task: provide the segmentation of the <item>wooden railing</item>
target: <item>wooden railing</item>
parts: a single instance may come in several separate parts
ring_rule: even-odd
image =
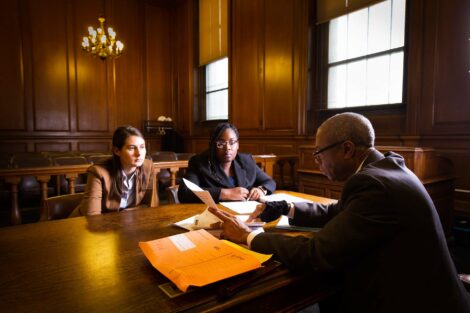
[[[295,167],[299,159],[298,155],[253,155],[255,162],[271,177],[275,178],[274,165],[277,165],[279,168],[279,173],[278,184],[277,189],[296,189],[296,169]],[[286,164],[289,165],[289,181],[288,185],[285,181],[285,175],[284,168]]]
[[[9,184],[11,202],[10,213],[10,223],[14,225],[21,224],[21,217],[18,198],[19,189],[18,187],[23,177],[27,177],[34,176],[40,185],[41,200],[40,207],[41,215],[45,209],[43,203],[48,197],[48,185],[53,177],[58,177],[63,175],[68,182],[68,193],[72,194],[75,193],[75,182],[78,176],[86,172],[90,164],[84,164],[82,165],[52,166],[44,167],[9,169],[0,170],[0,179],[4,179],[5,183]],[[280,177],[283,179],[283,164],[288,161],[291,165],[291,170],[293,174],[294,164],[298,158],[295,156],[258,155],[253,157],[255,161],[269,176],[274,177],[274,164],[279,164],[281,171]],[[178,161],[165,161],[153,162],[156,176],[161,170],[166,169],[170,172],[170,186],[176,186],[177,172],[188,167],[188,160],[180,160]],[[291,181],[295,178],[291,173]]]

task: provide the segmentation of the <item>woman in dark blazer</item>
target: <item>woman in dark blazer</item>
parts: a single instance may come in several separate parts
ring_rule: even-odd
[[[256,164],[251,155],[248,154],[238,153],[239,143],[239,134],[237,129],[234,125],[227,123],[221,123],[216,126],[211,136],[208,150],[191,158],[188,167],[185,177],[187,179],[204,189],[209,191],[215,202],[224,201],[232,201],[257,200],[264,195],[272,193],[275,189],[276,185],[273,179],[261,170]],[[201,202],[183,183],[179,185],[178,195],[179,201],[184,203]]]

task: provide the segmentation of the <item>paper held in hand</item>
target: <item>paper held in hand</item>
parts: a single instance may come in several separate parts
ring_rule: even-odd
[[[184,228],[188,230],[207,229],[212,228],[212,225],[216,224],[221,221],[220,219],[211,213],[206,209],[201,214],[193,216],[181,221],[175,223],[175,225]],[[216,204],[208,191],[201,189],[199,186],[184,178],[183,177],[183,181],[188,188],[205,204],[209,207],[217,208]]]
[[[208,206],[210,207],[217,208],[217,206],[209,192],[206,190],[201,189],[199,186],[184,178],[183,177],[183,181],[188,188],[189,189],[204,203]]]
[[[140,247],[153,266],[175,284],[181,291],[186,292],[189,286],[202,286],[230,277],[261,267],[261,263],[266,261],[272,256],[257,253],[246,249],[232,243],[217,239],[206,231],[202,229],[195,231],[191,231],[186,233],[150,241],[138,243]]]
[[[204,212],[198,215],[193,216],[173,224],[177,226],[188,230],[211,229],[221,221],[220,219],[211,213],[206,209]],[[254,201],[236,201],[234,202],[221,202],[222,205],[240,214],[247,214],[251,213],[256,209],[256,205],[261,203]],[[209,192],[200,188],[200,187],[188,180],[183,178],[185,185],[204,203],[209,207],[218,208],[214,201]],[[266,223],[262,222],[245,223],[248,227],[255,228],[261,227]],[[246,216],[236,215],[240,220],[245,221],[248,217]]]

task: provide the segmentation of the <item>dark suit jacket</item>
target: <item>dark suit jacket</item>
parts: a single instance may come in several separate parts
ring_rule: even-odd
[[[206,152],[194,156],[189,160],[188,167],[185,177],[187,179],[204,189],[209,191],[215,202],[219,202],[220,193],[222,188],[232,188],[229,178],[218,164],[214,165],[216,169],[215,174],[211,172],[209,165],[209,155],[207,150]],[[250,154],[238,153],[232,164],[236,180],[236,187],[243,187],[249,190],[254,187],[263,186],[267,190],[269,195],[275,190],[276,184],[274,180],[265,173],[258,167]],[[181,182],[178,192],[178,198],[180,202],[187,203],[202,202]]]
[[[402,157],[392,152],[383,156],[379,151],[374,151],[366,160],[362,169],[345,183],[340,201],[336,204],[327,206],[316,204],[296,204],[294,219],[290,220],[291,224],[314,226],[325,226],[311,239],[300,237],[290,237],[269,233],[262,233],[255,237],[251,243],[251,248],[256,251],[266,253],[273,253],[289,268],[306,274],[315,271],[325,271],[341,275],[344,279],[344,286],[340,302],[340,312],[470,312],[469,298],[459,280],[448,250],[441,223],[431,199],[421,182],[405,165]]]

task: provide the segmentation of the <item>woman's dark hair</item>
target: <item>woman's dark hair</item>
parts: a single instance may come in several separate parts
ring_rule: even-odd
[[[122,171],[122,167],[121,162],[119,156],[114,153],[114,148],[121,149],[125,144],[128,137],[133,136],[144,138],[141,132],[136,128],[132,126],[128,125],[124,125],[117,128],[114,132],[112,140],[112,144],[113,148],[112,157],[108,162],[108,167],[110,175],[112,181],[110,191],[110,196],[117,195],[121,197]],[[139,172],[136,173],[136,179],[143,179],[142,175],[138,175],[141,170],[137,169]],[[139,185],[142,186],[142,184]]]
[[[214,129],[210,137],[209,148],[209,162],[211,170],[211,171],[214,175],[216,173],[215,168],[215,164],[219,163],[218,162],[216,154],[216,142],[224,132],[227,129],[231,129],[235,134],[237,138],[238,141],[239,137],[239,133],[238,130],[234,125],[227,122],[222,122],[224,123],[219,123]]]

